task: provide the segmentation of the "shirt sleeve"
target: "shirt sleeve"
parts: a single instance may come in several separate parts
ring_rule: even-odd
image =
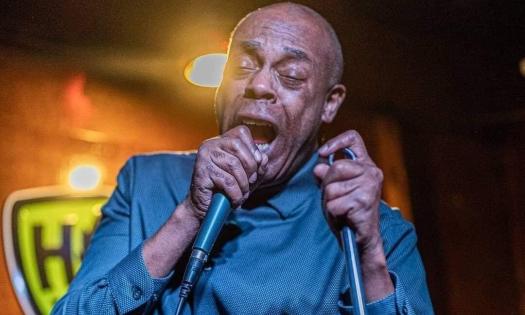
[[[130,248],[130,197],[132,185],[131,180],[133,172],[133,159],[130,159],[119,173],[117,180],[117,186],[109,200],[102,209],[102,218],[85,253],[82,264],[67,292],[54,306],[51,314],[125,314],[135,310],[153,305],[161,295],[163,290],[171,277],[172,273],[163,278],[152,278],[146,268],[142,253],[143,243],[135,248]]]
[[[426,276],[422,261],[417,246],[417,238],[413,225],[405,221],[399,221],[399,223],[390,226],[382,233],[389,272],[395,289],[393,293],[379,300],[370,302],[366,306],[368,315],[432,315],[434,313],[426,282]],[[339,308],[342,314],[353,314],[353,307],[340,301]]]

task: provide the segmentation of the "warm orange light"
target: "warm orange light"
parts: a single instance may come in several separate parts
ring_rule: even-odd
[[[196,58],[185,67],[184,74],[185,78],[191,83],[198,86],[215,88],[218,87],[222,79],[222,75],[226,61],[227,55],[223,53],[214,53],[201,56]]]
[[[523,77],[524,76],[525,78],[525,58],[522,58],[519,65],[520,71]]]

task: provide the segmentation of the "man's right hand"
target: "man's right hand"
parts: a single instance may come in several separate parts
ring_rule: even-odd
[[[194,169],[189,195],[177,208],[165,224],[150,238],[145,243],[143,250],[143,255],[146,266],[151,276],[156,278],[166,276],[188,247],[199,230],[200,222],[204,217],[211,201],[212,194],[216,192],[222,192],[230,199],[233,207],[239,207],[249,196],[251,191],[255,189],[266,170],[268,157],[257,149],[249,130],[246,126],[239,126],[230,130],[219,137],[207,140],[199,148]]]
[[[218,137],[207,140],[200,145],[197,155],[189,194],[186,201],[196,218],[203,219],[211,201],[213,193],[218,192],[224,193],[232,203],[232,207],[236,208],[244,203],[258,183],[258,179],[265,173],[268,160],[267,155],[259,151],[253,140],[249,129],[245,126],[237,126]]]

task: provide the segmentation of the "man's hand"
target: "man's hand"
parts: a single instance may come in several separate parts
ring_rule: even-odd
[[[264,174],[268,160],[267,156],[259,151],[253,142],[249,129],[245,126],[239,126],[230,130],[219,137],[205,141],[200,147],[198,151],[189,195],[177,208],[161,229],[145,242],[143,253],[144,260],[149,273],[153,277],[163,277],[170,271],[193,240],[199,229],[201,221],[204,217],[210,204],[213,193],[219,191],[225,193],[232,203],[233,208],[241,205],[258,184],[258,179]]]
[[[357,241],[360,251],[361,263],[368,301],[376,300],[385,296],[394,289],[386,267],[386,259],[384,254],[382,241],[379,230],[379,208],[383,177],[382,171],[378,168],[368,155],[366,148],[360,135],[355,131],[351,130],[339,135],[325,143],[319,150],[319,155],[324,158],[346,147],[351,148],[358,158],[354,161],[346,159],[336,160],[332,166],[322,163],[317,165],[314,169],[314,173],[320,179],[324,194],[323,203],[325,212],[332,229],[338,231],[344,223],[349,226],[355,231]]]
[[[207,140],[201,145],[198,151],[189,195],[187,201],[194,215],[199,219],[203,218],[209,206],[213,193],[217,191],[223,192],[230,200],[234,208],[243,204],[255,187],[258,179],[264,174],[268,160],[267,155],[259,151],[253,140],[249,129],[245,126],[239,126],[228,131],[219,137]]]

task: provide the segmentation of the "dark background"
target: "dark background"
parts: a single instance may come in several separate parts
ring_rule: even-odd
[[[362,132],[373,156],[385,171],[385,199],[401,205],[406,216],[412,219],[418,232],[420,249],[427,269],[429,286],[437,314],[525,314],[525,216],[521,205],[525,200],[525,141],[525,60],[520,74],[520,62],[525,56],[525,2],[472,0],[456,1],[377,0],[335,1],[302,1],[318,11],[332,23],[342,42],[346,60],[344,81],[349,91],[348,98],[334,125],[326,127],[328,137],[353,127]],[[57,174],[78,154],[93,156],[106,164],[106,183],[112,184],[117,170],[131,154],[154,150],[193,149],[204,139],[216,135],[213,114],[213,90],[191,86],[182,76],[183,67],[193,58],[204,53],[225,51],[229,33],[240,18],[250,11],[272,1],[4,1],[0,8],[0,121],[2,133],[0,145],[0,199],[17,189],[57,183]],[[9,313],[20,313],[3,264],[0,260],[0,292]]]

